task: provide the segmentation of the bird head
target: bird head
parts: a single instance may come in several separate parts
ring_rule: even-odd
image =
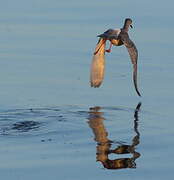
[[[130,26],[132,28],[133,28],[132,24],[132,20],[130,18],[126,18],[125,21],[125,25]]]

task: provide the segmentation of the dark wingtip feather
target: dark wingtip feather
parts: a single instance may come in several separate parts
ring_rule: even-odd
[[[138,89],[137,82],[137,64],[134,64],[133,78],[134,84],[135,89],[138,95],[141,97],[141,95]]]
[[[98,83],[94,82],[96,83],[92,82],[90,84],[92,85],[90,86],[96,88],[100,87],[101,83]]]

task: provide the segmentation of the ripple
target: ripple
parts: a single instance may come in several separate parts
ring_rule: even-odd
[[[28,135],[41,135],[51,133],[59,133],[67,131],[76,124],[79,124],[76,122],[80,121],[81,116],[82,117],[87,117],[87,112],[83,111],[81,107],[73,106],[67,106],[60,108],[61,107],[41,108],[19,109],[11,109],[3,111],[0,112],[0,135],[9,135],[13,136]]]
[[[5,110],[0,112],[0,135],[9,135],[13,136],[28,135],[41,135],[51,133],[67,134],[70,132],[80,131],[85,125],[86,121],[93,116],[103,116],[110,124],[107,125],[113,126],[116,122],[121,124],[123,128],[120,128],[120,131],[123,131],[124,123],[127,122],[122,120],[126,119],[130,119],[130,114],[132,119],[134,114],[135,108],[124,107],[114,106],[109,107],[105,106],[101,107],[99,106],[93,107],[89,107],[73,105],[57,107],[52,107],[21,109],[11,109]],[[100,114],[94,113],[90,112],[97,112]],[[145,112],[140,112],[143,113]]]
[[[64,114],[63,116],[58,108],[33,108],[31,109],[12,109],[1,112],[0,113],[0,134],[3,135],[19,135],[23,134],[28,135],[36,135],[46,133],[48,133],[55,130],[54,125],[58,122],[65,121]]]
[[[33,121],[24,121],[20,122],[14,123],[12,128],[10,129],[19,131],[23,132],[27,132],[27,131],[39,128],[39,127],[41,123]]]

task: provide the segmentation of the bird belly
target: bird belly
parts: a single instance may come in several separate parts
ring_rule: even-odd
[[[119,40],[113,39],[112,38],[111,43],[116,46],[120,46],[124,44],[123,43],[122,41],[118,39]]]

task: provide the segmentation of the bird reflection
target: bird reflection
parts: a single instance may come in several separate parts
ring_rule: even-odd
[[[94,134],[95,138],[94,138],[97,143],[96,150],[96,160],[102,163],[104,167],[104,168],[111,169],[135,168],[136,168],[136,165],[135,160],[140,157],[140,153],[136,152],[136,147],[140,142],[140,134],[138,130],[138,113],[140,109],[141,105],[141,103],[139,103],[136,107],[134,113],[134,126],[135,136],[134,136],[130,145],[122,143],[118,143],[120,144],[114,149],[110,149],[112,148],[113,141],[109,139],[108,138],[108,133],[105,127],[103,122],[104,118],[103,115],[104,113],[98,111],[102,108],[100,107],[96,107],[90,108],[89,116],[89,120],[88,123]],[[121,158],[117,158],[113,160],[109,159],[109,155],[112,155],[110,154],[114,154],[121,155],[130,154],[131,156],[130,158],[126,157]]]

